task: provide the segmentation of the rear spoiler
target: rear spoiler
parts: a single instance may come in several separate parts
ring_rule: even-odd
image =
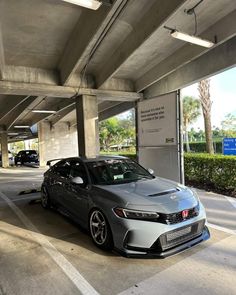
[[[65,158],[58,158],[56,159],[48,160],[46,164],[47,166],[51,167],[51,163],[55,161],[59,161]]]

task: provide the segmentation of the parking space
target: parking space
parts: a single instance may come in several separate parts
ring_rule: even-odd
[[[25,167],[1,170],[0,189],[0,231],[0,295],[19,294],[102,294],[106,295],[117,294],[217,294],[236,294],[234,283],[236,264],[235,250],[236,246],[236,238],[235,233],[236,227],[234,214],[236,209],[227,199],[219,195],[213,198],[212,194],[199,191],[199,195],[206,207],[209,215],[209,223],[214,224],[220,228],[210,228],[211,234],[211,239],[187,251],[165,259],[135,259],[125,258],[114,252],[104,252],[94,246],[88,234],[67,218],[52,210],[44,210],[38,201],[39,193],[19,195],[19,191],[38,188],[42,180],[43,169],[37,169]]]

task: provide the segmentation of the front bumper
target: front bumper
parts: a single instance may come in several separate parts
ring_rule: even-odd
[[[197,245],[198,244],[209,239],[210,237],[210,233],[207,227],[205,225],[204,228],[201,234],[194,238],[177,245],[173,247],[163,251],[161,247],[145,249],[144,248],[132,247],[128,247],[126,250],[122,251],[118,250],[118,252],[122,255],[126,257],[135,258],[139,257],[146,258],[165,258],[186,250]]]
[[[163,258],[185,250],[205,240],[209,239],[210,235],[209,231],[205,225],[206,217],[204,208],[201,203],[200,206],[199,215],[186,221],[171,225],[155,222],[151,222],[139,220],[135,220],[120,218],[117,217],[111,224],[113,235],[115,249],[120,253],[128,257],[146,256],[149,257],[158,257]]]

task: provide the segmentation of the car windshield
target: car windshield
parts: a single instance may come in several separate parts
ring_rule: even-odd
[[[109,185],[125,183],[137,181],[144,179],[153,179],[154,177],[150,173],[135,162],[131,160],[127,159],[108,159],[110,160],[105,160],[90,162],[86,162],[91,177],[92,183],[98,185]]]

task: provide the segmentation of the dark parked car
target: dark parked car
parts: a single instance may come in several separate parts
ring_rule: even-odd
[[[38,164],[39,160],[38,158],[38,154],[36,150],[21,150],[15,157],[15,165],[19,165],[18,164],[22,165],[26,163],[33,163]]]
[[[41,193],[42,207],[47,208],[52,206],[73,219],[88,230],[95,244],[104,249],[110,249],[114,248],[127,256],[144,256],[148,255],[164,257],[184,250],[209,238],[209,232],[205,224],[206,220],[205,210],[195,192],[184,186],[172,181],[154,176],[148,171],[135,162],[125,157],[113,157],[109,156],[92,159],[70,158],[60,160],[45,173]]]

